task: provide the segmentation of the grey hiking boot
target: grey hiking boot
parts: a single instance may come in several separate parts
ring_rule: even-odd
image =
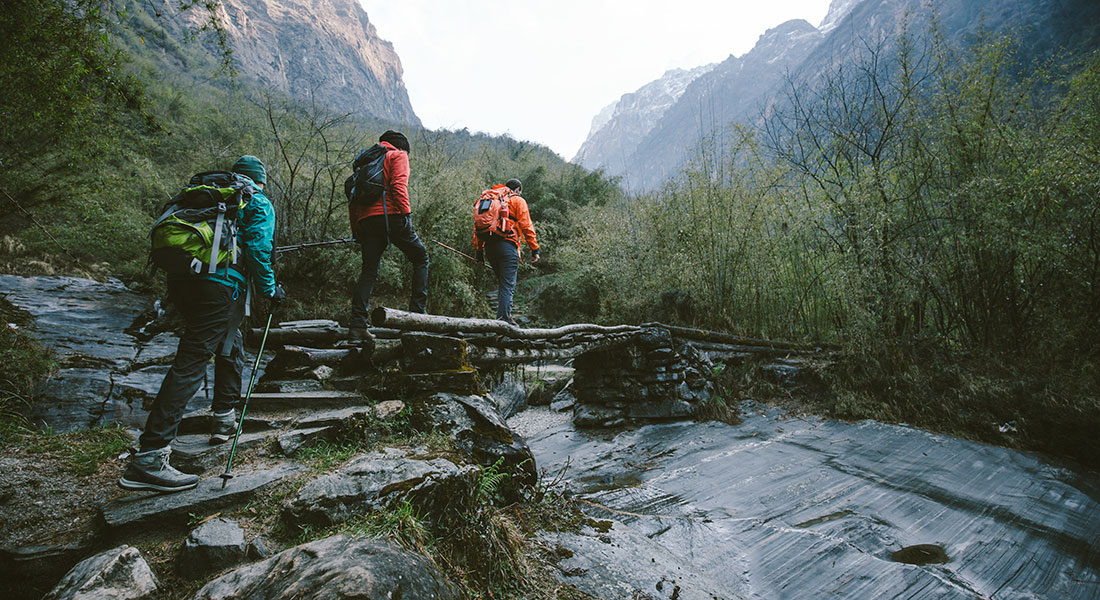
[[[369,340],[373,340],[375,337],[367,328],[357,327],[351,327],[349,330],[349,337],[354,341]]]
[[[214,413],[210,440],[210,444],[220,444],[226,442],[235,435],[238,425],[236,411],[231,409],[228,414],[222,416]]]
[[[181,491],[193,488],[198,484],[200,478],[196,475],[182,473],[169,464],[171,449],[170,445],[163,448],[136,453],[132,456],[129,465],[118,483],[122,488],[134,490],[153,490],[167,492]]]

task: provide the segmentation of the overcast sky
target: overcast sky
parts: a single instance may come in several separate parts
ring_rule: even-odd
[[[826,15],[828,0],[359,0],[382,38],[393,43],[404,67],[404,80],[414,110],[428,128],[462,129],[511,136],[544,144],[568,160],[573,157],[586,137],[593,118],[605,105],[659,77],[669,68],[690,68],[746,54],[766,30],[791,19],[802,18],[817,27]]]

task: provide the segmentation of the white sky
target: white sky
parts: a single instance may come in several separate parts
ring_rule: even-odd
[[[818,26],[827,13],[828,0],[360,0],[380,37],[392,43],[403,64],[405,82],[414,111],[428,128],[462,129],[503,135],[546,145],[567,160],[573,157],[587,136],[594,116],[605,106],[661,76],[668,68],[690,68],[746,54],[766,30],[798,17]]]

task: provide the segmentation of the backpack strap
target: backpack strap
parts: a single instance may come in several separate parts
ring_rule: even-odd
[[[214,227],[210,259],[208,273],[213,274],[217,273],[217,266],[220,253],[220,246],[222,235],[223,226],[225,221],[225,215],[227,208],[225,202],[219,202],[217,205],[218,212]]]

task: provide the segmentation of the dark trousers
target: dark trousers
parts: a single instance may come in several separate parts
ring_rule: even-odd
[[[169,281],[169,299],[178,309],[186,321],[186,329],[181,337],[175,358],[161,385],[140,440],[141,451],[165,447],[174,439],[187,404],[200,388],[211,356],[216,357],[212,407],[213,412],[223,412],[237,406],[240,402],[242,374],[244,364],[242,335],[239,328],[244,313],[245,293],[208,280],[196,278]]]
[[[519,265],[519,248],[514,244],[506,240],[497,238],[488,240],[485,245],[485,255],[498,280],[497,319],[512,322],[511,315],[512,303]]]
[[[403,253],[413,266],[412,289],[408,306],[409,312],[426,313],[429,260],[427,252],[413,228],[410,215],[373,216],[360,220],[354,233],[361,246],[362,258],[361,273],[353,295],[350,328],[366,328],[369,322],[369,302],[378,273],[378,267],[383,253],[391,242]],[[386,227],[388,218],[388,236]]]

